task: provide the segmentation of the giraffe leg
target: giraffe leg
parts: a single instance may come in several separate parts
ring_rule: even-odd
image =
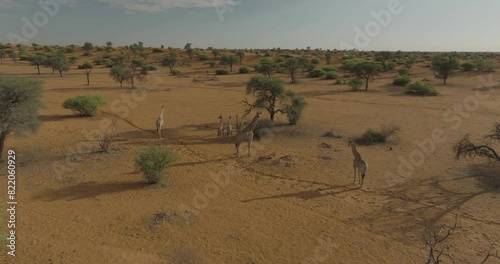
[[[357,165],[353,164],[354,175],[354,179],[353,184],[355,184],[356,180],[356,166]]]
[[[249,138],[248,143],[248,156],[251,157],[251,147],[253,139],[253,135]]]
[[[235,146],[236,151],[237,155],[237,157],[241,156],[239,154],[239,148],[240,144],[236,143]]]

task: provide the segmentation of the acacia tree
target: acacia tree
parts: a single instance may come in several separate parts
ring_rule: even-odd
[[[255,76],[247,83],[246,94],[249,95],[254,95],[256,98],[255,102],[251,103],[246,99],[242,103],[246,105],[248,114],[253,108],[264,108],[269,113],[271,122],[274,123],[276,113],[288,113],[290,123],[295,124],[301,116],[302,111],[305,106],[305,102],[302,97],[290,90],[285,90],[283,81],[275,78],[267,78],[260,76]]]
[[[225,56],[221,57],[221,64],[225,65],[229,65],[230,66],[230,70],[232,73],[233,69],[233,65],[237,63],[239,59],[239,57],[232,55],[228,55],[230,56]]]
[[[145,60],[141,59],[135,59],[131,61],[131,63],[130,67],[131,71],[130,80],[132,88],[135,88],[134,83],[134,79],[143,80],[145,79],[150,71],[154,71],[157,70],[156,66],[148,64],[146,64]]]
[[[241,65],[245,56],[245,51],[243,50],[238,50],[236,54],[238,56],[240,65]]]
[[[325,59],[327,63],[327,65],[331,65],[333,56],[332,52],[328,51],[327,51],[325,55]]]
[[[40,75],[40,66],[45,65],[47,60],[47,57],[43,54],[37,54],[32,56],[31,56],[29,60],[31,65],[36,67],[37,69],[38,75]]]
[[[129,81],[131,77],[131,73],[129,69],[122,65],[118,65],[113,67],[110,69],[110,75],[112,79],[119,83],[120,83],[120,87],[123,87],[123,82],[128,81]]]
[[[193,43],[186,43],[185,47],[184,48],[189,58],[192,58],[193,53],[192,44]]]
[[[435,56],[432,60],[432,66],[436,78],[443,79],[443,85],[447,85],[446,84],[447,79],[454,73],[455,69],[456,71],[459,67],[459,63],[455,56],[451,54],[449,55],[439,55]]]
[[[258,67],[258,72],[263,74],[265,76],[270,79],[276,68],[276,65],[274,61],[270,58],[262,58]]]
[[[90,74],[93,68],[93,64],[90,62],[85,62],[85,63],[79,66],[79,68],[84,70],[84,74],[86,75],[87,81],[87,85],[90,85]]]
[[[59,56],[54,59],[52,67],[58,71],[60,75],[60,77],[63,77],[62,73],[69,70],[69,64],[64,56]]]
[[[356,77],[363,80],[365,84],[365,91],[367,91],[368,90],[369,82],[373,81],[374,79],[378,74],[381,70],[380,65],[377,64],[377,63],[365,61],[356,64],[352,66],[350,70]]]
[[[299,71],[300,66],[299,61],[297,58],[290,58],[285,62],[285,66],[288,73],[291,79],[292,84],[297,83],[297,75]]]
[[[386,71],[389,69],[387,62],[388,61],[393,58],[393,56],[391,52],[387,51],[380,51],[382,52],[378,52],[375,56],[375,60],[381,63],[383,69],[381,70]]]
[[[92,51],[94,47],[92,43],[90,42],[85,42],[83,46],[83,49],[87,52],[88,52]]]
[[[304,75],[304,72],[309,68],[311,64],[310,60],[306,57],[304,56],[302,56],[298,58],[298,62],[301,69],[301,75]]]
[[[172,73],[177,63],[177,55],[174,53],[170,53],[170,54],[163,57],[160,61],[160,65],[165,67],[169,67],[170,73]]]
[[[40,81],[30,79],[11,76],[0,75],[0,159],[1,161],[5,141],[8,135],[12,133],[19,135],[24,135],[24,133],[28,131],[34,133],[37,131],[41,124],[37,117],[38,117],[38,112],[42,105],[41,97],[42,95],[42,85]]]

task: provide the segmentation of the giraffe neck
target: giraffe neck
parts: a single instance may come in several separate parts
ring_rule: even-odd
[[[220,125],[222,128],[223,125],[223,121],[221,117],[220,119]]]
[[[257,114],[252,121],[243,131],[244,132],[246,132],[253,131],[256,125],[257,121],[259,117]]]
[[[163,119],[164,109],[163,107],[160,115],[160,119],[164,120]]]
[[[359,151],[358,153],[354,144],[350,145],[352,146],[352,152],[353,154],[356,159],[360,159],[361,157],[359,153]]]

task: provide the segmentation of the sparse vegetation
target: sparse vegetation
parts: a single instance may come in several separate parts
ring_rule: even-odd
[[[2,156],[5,140],[12,133],[22,136],[28,131],[33,133],[37,132],[41,124],[38,118],[38,112],[42,105],[42,85],[40,81],[17,77],[4,75],[0,74],[0,161],[2,160]]]
[[[229,70],[226,68],[220,68],[215,70],[216,75],[227,75],[229,74]]]
[[[370,145],[380,143],[386,143],[388,138],[393,135],[397,132],[399,131],[399,127],[395,126],[391,126],[389,127],[385,127],[380,130],[382,131],[378,131],[370,128],[361,136],[353,140],[356,144],[363,145]]]
[[[347,82],[348,86],[349,85],[353,91],[357,91],[358,90],[364,85],[364,81],[362,79],[356,78],[354,79],[353,79]]]
[[[463,71],[472,71],[475,67],[475,65],[473,63],[469,62],[465,62],[461,64],[461,67]]]
[[[94,116],[96,113],[96,109],[101,106],[105,105],[107,102],[102,97],[95,95],[92,96],[88,95],[83,96],[78,96],[70,98],[64,101],[63,108],[72,110],[76,113],[82,116]]]
[[[407,86],[408,90],[408,93],[425,96],[436,96],[439,94],[438,93],[434,88],[431,83],[427,82],[419,81],[417,81]]]
[[[166,171],[171,165],[174,162],[178,159],[178,154],[174,150],[169,147],[163,146],[150,146],[138,153],[137,157],[135,161],[137,168],[141,170],[144,173],[146,181],[150,184],[154,184],[161,183],[164,179]]]
[[[394,79],[393,82],[394,85],[402,86],[406,86],[411,83],[411,78],[409,76],[403,75],[401,76],[399,76]]]
[[[324,71],[321,69],[315,69],[311,71],[310,71],[308,75],[310,77],[316,78],[317,77],[323,77],[325,75],[325,71]]]
[[[403,67],[399,69],[398,72],[400,76],[409,76],[410,74],[410,69],[406,67]]]
[[[249,67],[241,66],[239,69],[239,73],[244,74],[248,73],[250,72],[250,68]]]
[[[446,83],[449,77],[458,69],[459,65],[455,55],[451,54],[446,54],[444,55],[439,55],[435,56],[432,60],[432,68],[434,69],[434,73],[436,78],[443,79],[443,85],[446,85]]]
[[[81,65],[77,68],[82,69],[83,69],[87,79],[87,85],[90,85],[90,74],[92,71],[93,67],[92,63],[88,62],[85,62],[85,63]]]

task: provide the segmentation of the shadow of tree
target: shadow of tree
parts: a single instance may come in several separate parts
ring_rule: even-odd
[[[77,185],[69,186],[56,190],[50,190],[43,193],[34,198],[47,201],[64,200],[70,200],[68,201],[84,199],[101,195],[134,190],[142,189],[150,185],[140,182],[111,182],[105,183],[88,182],[84,183],[81,183]]]
[[[389,203],[377,210],[364,214],[353,221],[369,225],[374,232],[385,233],[398,233],[405,237],[414,231],[424,228],[423,222],[427,224],[439,223],[447,215],[458,213],[458,218],[465,218],[488,223],[492,221],[481,217],[459,212],[461,207],[477,197],[490,193],[498,193],[500,182],[500,166],[472,166],[468,168],[466,176],[443,180],[437,178],[413,182],[404,186],[398,186],[390,190],[383,191],[379,194],[390,197]]]

